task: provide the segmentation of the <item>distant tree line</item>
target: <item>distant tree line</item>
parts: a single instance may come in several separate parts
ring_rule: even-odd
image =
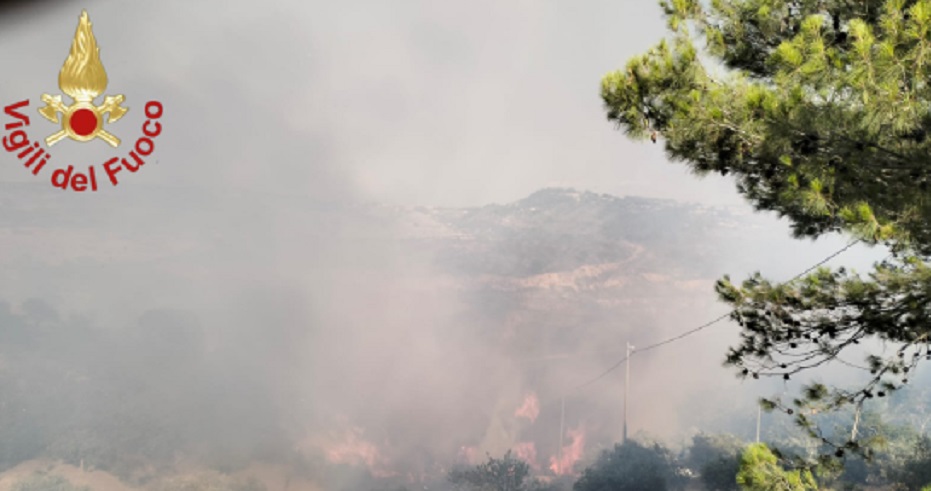
[[[151,311],[123,329],[101,330],[82,318],[65,318],[43,301],[31,300],[16,308],[0,301],[0,472],[30,459],[49,458],[89,469],[106,470],[131,483],[144,484],[150,476],[170,467],[180,458],[222,471],[232,471],[258,459],[281,461],[294,458],[289,436],[277,425],[281,421],[267,385],[233,360],[207,356],[203,331],[195,318],[177,311]]]

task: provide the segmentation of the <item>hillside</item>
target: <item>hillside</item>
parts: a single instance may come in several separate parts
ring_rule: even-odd
[[[8,390],[0,418],[0,465],[9,466],[35,458],[59,457],[129,470],[141,460],[171,465],[178,454],[210,466],[241,469],[258,456],[276,463],[297,451],[312,462],[366,466],[377,475],[431,475],[458,457],[519,447],[542,469],[557,454],[559,414],[554,403],[567,389],[615,364],[627,341],[642,346],[721,314],[711,286],[723,272],[741,276],[761,265],[779,274],[795,273],[824,255],[791,238],[770,219],[739,210],[633,197],[616,197],[569,189],[545,189],[512,203],[458,209],[322,203],[307,197],[169,188],[127,189],[125,193],[77,196],[32,186],[3,185],[0,206],[0,313],[8,326],[0,335],[0,390]],[[723,323],[719,331],[638,359],[640,404],[631,416],[631,427],[670,437],[709,415],[722,418],[720,404],[751,403],[753,398],[738,398],[732,374],[720,368],[721,357],[734,332]],[[566,402],[573,459],[587,458],[616,439],[620,423],[618,379],[611,378]]]

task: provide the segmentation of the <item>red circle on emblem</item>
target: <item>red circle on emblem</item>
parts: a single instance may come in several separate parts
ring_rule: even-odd
[[[83,108],[75,111],[71,114],[69,122],[72,131],[79,136],[87,136],[91,134],[97,129],[98,123],[97,116],[93,110]]]

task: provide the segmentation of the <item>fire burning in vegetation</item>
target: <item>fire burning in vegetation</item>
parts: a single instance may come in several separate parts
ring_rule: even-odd
[[[332,464],[364,465],[374,477],[392,477],[398,474],[393,471],[389,470],[389,463],[387,458],[383,456],[375,444],[363,438],[363,432],[361,428],[354,427],[350,429],[336,442],[325,447],[324,451],[327,461]]]
[[[470,464],[476,464],[480,462],[482,455],[478,448],[473,446],[461,446],[458,453],[461,460]]]
[[[516,417],[528,419],[530,422],[534,422],[540,413],[539,401],[535,393],[527,394],[522,404],[515,412]]]
[[[574,465],[581,459],[584,445],[585,437],[584,429],[580,427],[573,430],[569,430],[568,434],[572,441],[570,444],[563,446],[559,456],[551,457],[549,469],[556,475],[570,475],[574,473]]]
[[[538,396],[533,392],[527,392],[513,412],[505,412],[504,420],[492,424],[492,435],[497,431],[502,431],[497,442],[493,439],[478,445],[462,445],[448,455],[457,462],[448,462],[452,467],[482,465],[490,458],[500,458],[504,449],[511,451],[516,458],[526,463],[538,477],[576,476],[576,466],[582,458],[586,436],[583,425],[570,429],[564,434],[565,444],[551,455],[552,450],[541,453],[533,436],[525,433],[540,416],[540,404]],[[412,455],[389,457],[400,448],[388,449],[388,442],[380,445],[365,437],[365,430],[344,420],[340,430],[320,445],[327,462],[331,464],[357,466],[365,469],[375,478],[407,478],[408,482],[419,482],[429,479],[443,478],[449,470],[448,466],[439,464],[435,459],[418,457]],[[511,441],[507,444],[500,437]],[[508,415],[513,419],[508,423]]]
[[[534,470],[539,471],[541,467],[537,461],[537,450],[535,444],[532,442],[520,442],[514,449],[514,453],[519,459],[525,462]]]

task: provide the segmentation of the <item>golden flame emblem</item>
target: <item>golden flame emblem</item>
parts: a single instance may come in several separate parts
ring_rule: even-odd
[[[84,143],[98,137],[115,148],[120,144],[120,139],[103,129],[103,115],[109,114],[107,123],[114,123],[125,115],[129,108],[121,106],[125,99],[123,95],[105,96],[103,103],[96,107],[93,101],[106,90],[108,79],[99,55],[99,51],[86,10],[82,12],[69,54],[59,74],[59,86],[62,92],[73,98],[74,103],[67,107],[62,101],[62,95],[42,94],[42,100],[47,105],[39,109],[40,114],[53,123],[61,123],[61,130],[46,138],[46,143],[51,146],[67,137]]]

